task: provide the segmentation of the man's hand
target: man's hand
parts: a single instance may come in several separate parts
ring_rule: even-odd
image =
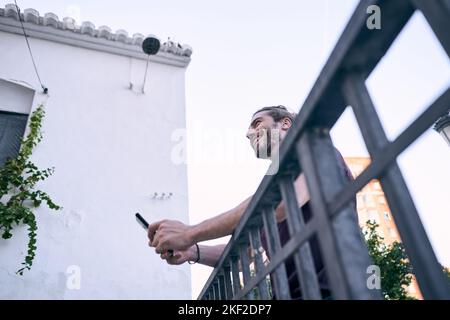
[[[173,252],[173,254],[166,252],[160,255],[161,259],[166,260],[168,264],[173,265],[180,265],[188,261],[194,261],[196,258],[197,253],[196,252],[196,247],[192,245],[189,249],[181,251],[178,250]]]
[[[163,220],[149,225],[148,231],[149,245],[155,248],[156,253],[162,254],[169,250],[182,251],[186,250],[194,244],[194,240],[192,239],[191,232],[192,227],[185,224],[179,221],[169,220]]]

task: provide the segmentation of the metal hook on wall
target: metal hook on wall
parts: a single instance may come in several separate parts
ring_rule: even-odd
[[[165,200],[170,199],[173,195],[172,191],[167,194],[164,192],[160,193],[156,192],[155,191],[151,197],[151,199],[158,200]]]

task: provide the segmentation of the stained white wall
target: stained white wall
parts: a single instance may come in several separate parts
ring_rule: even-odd
[[[0,239],[0,298],[51,299],[191,299],[190,270],[188,266],[168,266],[148,247],[146,233],[135,221],[134,212],[140,212],[149,222],[168,217],[188,222],[187,177],[185,165],[174,165],[171,160],[171,150],[175,143],[170,140],[173,130],[185,127],[185,68],[150,62],[145,95],[127,89],[131,80],[138,92],[142,84],[146,61],[32,38],[30,40],[41,78],[49,90],[49,97],[42,94],[36,79],[23,36],[0,32],[0,78],[24,81],[37,88],[31,110],[44,101],[46,113],[43,124],[44,139],[35,150],[32,159],[40,168],[55,167],[55,174],[38,187],[49,193],[56,203],[64,207],[58,214],[44,206],[36,210],[38,225],[37,253],[32,269],[21,276],[15,274],[26,254],[27,246],[26,228],[22,227],[15,228],[13,238],[6,240]],[[166,200],[155,200],[150,196],[155,192],[172,192],[173,196]],[[71,289],[70,283],[79,269],[81,277],[81,289]]]

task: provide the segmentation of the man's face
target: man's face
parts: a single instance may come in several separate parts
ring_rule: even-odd
[[[271,157],[273,153],[279,148],[280,143],[284,138],[288,129],[290,128],[291,122],[287,117],[276,123],[273,118],[269,115],[269,111],[263,111],[257,113],[252,117],[249,128],[247,133],[247,137],[250,141],[251,146],[254,150],[257,157],[266,159]]]

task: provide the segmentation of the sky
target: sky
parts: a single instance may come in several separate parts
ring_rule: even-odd
[[[130,33],[154,34],[164,41],[169,37],[174,41],[189,44],[193,49],[192,60],[186,71],[186,108],[188,144],[189,221],[194,224],[230,209],[255,192],[267,168],[267,161],[256,159],[245,136],[252,113],[262,106],[283,104],[293,111],[298,112],[358,2],[357,0],[278,0],[216,1],[198,0],[184,1],[178,0],[166,1],[144,0],[114,1],[18,0],[19,7],[37,9],[40,13],[55,12],[60,19],[69,15],[79,21],[92,21],[96,26],[109,25],[113,30],[124,29]],[[368,80],[367,85],[389,139],[393,140],[450,85],[450,62],[421,14],[416,13]],[[399,157],[398,161],[432,244],[441,263],[450,267],[450,239],[447,229],[450,224],[449,186],[450,176],[450,149],[439,135],[430,129]],[[334,143],[344,156],[368,156],[351,110],[347,109],[331,132]],[[192,297],[196,298],[211,272],[211,268],[195,265],[192,268]],[[215,240],[210,243],[226,243],[226,238]],[[0,1],[1,7],[12,1]],[[380,20],[383,28],[383,11]]]

